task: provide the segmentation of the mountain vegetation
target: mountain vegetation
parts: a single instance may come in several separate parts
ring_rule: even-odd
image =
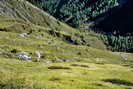
[[[85,0],[49,0],[44,0],[42,3],[42,0],[0,0],[0,89],[133,89],[133,77],[132,79],[133,71],[133,53],[125,53],[128,52],[132,52],[132,47],[133,39],[131,33],[121,34],[117,31],[111,31],[110,29],[113,27],[110,27],[109,31],[105,31],[105,26],[101,25],[107,21],[107,18],[103,20],[99,20],[100,18],[105,16],[104,13],[107,13],[109,8],[114,11],[114,7],[118,3],[114,0]],[[93,29],[79,29],[80,25],[87,24],[93,21],[95,26]],[[81,10],[79,11],[88,19],[84,22],[85,19],[77,16],[80,16],[77,9]],[[84,13],[84,10],[89,10],[91,6],[92,10],[88,13]],[[71,17],[72,14],[75,17]],[[110,23],[112,21],[108,20]],[[116,51],[118,52],[111,52]],[[71,11],[72,10],[76,12]]]
[[[90,28],[96,32],[101,34],[101,37],[106,45],[108,49],[112,50],[112,51],[131,52],[132,52],[133,46],[132,42],[133,38],[132,35],[133,33],[131,29],[132,27],[132,4],[130,3],[133,3],[131,0],[89,0],[64,0],[42,0],[38,1],[34,0],[29,1],[35,4],[35,6],[38,2],[40,8],[41,8],[60,20],[72,26],[77,28],[90,29]]]
[[[109,48],[113,50],[117,51],[132,52],[133,48],[133,33],[132,29],[133,24],[132,20],[133,12],[132,14],[133,5],[132,7],[133,1],[131,0],[121,0],[122,5],[121,5],[117,7],[112,8],[111,10],[106,13],[105,14],[105,15],[108,14],[104,20],[98,21],[99,22],[95,25],[94,29],[100,32],[104,32],[104,38],[102,38],[106,40],[106,42],[104,43],[107,43]],[[107,42],[106,38],[107,39],[109,40]]]
[[[35,4],[37,3],[41,5],[38,6],[41,8],[60,20],[74,27],[80,27],[80,26],[88,23],[92,21],[96,17],[101,14],[105,12],[109,9],[117,5],[117,0],[38,0],[40,1],[36,0],[28,0]]]
[[[133,52],[133,36],[132,35],[120,36],[122,35],[115,36],[117,35],[102,35],[100,36],[104,39],[103,40],[107,46],[107,49],[114,51],[123,52]]]

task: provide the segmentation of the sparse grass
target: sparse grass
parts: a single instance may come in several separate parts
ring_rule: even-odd
[[[52,70],[56,69],[54,70],[58,69],[56,70],[61,69],[65,69],[63,70],[67,69],[65,70],[70,69],[72,69],[70,67],[58,66],[50,66],[47,68]]]
[[[77,67],[75,66],[80,67],[89,68],[89,66],[88,65],[76,64],[71,64],[71,66],[73,66]]]
[[[129,68],[117,65],[112,64],[108,64],[102,65],[91,63],[69,62],[71,63],[56,63],[50,64],[40,63],[28,62],[20,61],[15,59],[11,60],[12,59],[7,59],[1,58],[0,61],[0,85],[1,89],[30,89],[28,88],[33,89],[87,89],[120,89],[133,88],[133,86],[128,86],[126,81],[130,82],[128,84],[131,84],[133,81],[133,77],[132,79],[133,72],[130,71],[131,68]],[[62,68],[61,70],[50,69],[49,71],[48,67],[50,66],[59,66],[68,67],[72,68],[68,70]],[[113,79],[115,80],[120,79],[120,85],[115,82],[115,83],[103,81],[104,80],[109,80]],[[90,67],[89,68],[77,66],[71,66],[71,64],[87,65]]]
[[[25,38],[20,37],[19,34],[20,33],[6,32],[0,32],[0,49],[8,54],[6,55],[7,54],[3,55],[3,53],[1,56],[7,56],[8,58],[10,58],[12,57],[10,56],[8,57],[8,55],[9,54],[14,55],[16,55],[10,51],[12,51],[14,49],[21,51],[25,51],[30,53],[34,53],[36,51],[40,51],[43,57],[45,58],[41,61],[52,60],[57,57],[57,58],[62,59],[64,59],[70,61],[83,61],[97,63],[118,63],[118,64],[126,62],[118,55],[115,55],[114,53],[104,50],[105,51],[92,48],[86,46],[74,45],[67,43],[63,41],[57,37],[52,37],[54,36],[47,34],[49,33],[44,33],[45,35],[41,37],[42,36],[35,36],[35,34],[32,34]]]
[[[53,59],[56,57],[67,60],[74,61],[72,60],[83,61],[88,61],[92,62],[95,61],[95,62],[97,61],[92,59],[96,57],[97,58],[102,58],[100,54],[100,56],[95,55],[95,54],[93,55],[91,51],[99,52],[97,51],[99,50],[95,49],[94,50],[86,46],[76,45],[70,44],[71,42],[67,43],[69,42],[64,41],[64,38],[62,37],[63,36],[67,36],[74,40],[78,39],[78,37],[83,36],[84,33],[88,34],[85,32],[80,32],[77,30],[71,28],[64,24],[62,25],[61,26],[68,28],[68,30],[58,31],[57,32],[62,35],[61,37],[55,36],[53,35],[55,34],[49,34],[49,30],[44,28],[44,27],[37,26],[32,24],[29,24],[29,27],[25,29],[24,30],[23,25],[21,29],[20,30],[19,25],[12,25],[14,26],[10,28],[9,26],[4,23],[7,22],[8,22],[6,17],[3,17],[0,19],[1,21],[0,25],[5,27],[0,27],[2,29],[6,29],[5,33],[4,31],[0,32],[0,49],[4,51],[8,51],[9,55],[11,51],[11,50],[16,49],[16,50],[25,51],[31,53],[35,53],[33,52],[38,51],[42,52],[43,56],[45,56],[45,59]],[[28,37],[24,38],[20,37],[20,34],[25,32],[27,33],[31,32],[32,33],[28,34]],[[94,38],[98,36],[96,35],[90,36],[92,35],[90,34],[95,34],[93,33],[87,33],[90,35],[86,35],[85,34],[86,38],[93,39],[93,36],[95,37]],[[10,18],[9,20],[10,24],[14,24],[14,20],[13,22]],[[100,43],[98,40],[97,41],[93,41],[93,43],[89,43],[90,44],[94,46],[94,45],[92,44],[97,42]],[[19,21],[19,23],[25,25],[23,21]],[[112,53],[107,52],[107,56],[108,54],[112,55]],[[76,39],[73,39],[73,36],[75,36]],[[15,21],[15,23],[18,23],[18,21]],[[89,60],[87,59],[91,59],[93,60]],[[109,58],[108,55],[107,58]],[[16,29],[13,28],[15,27]],[[7,30],[10,29],[12,30]],[[75,34],[77,35],[72,35]],[[9,58],[11,57],[10,55]],[[52,31],[54,31],[53,29]],[[7,56],[6,54],[5,56]],[[81,38],[80,39],[81,41]],[[101,47],[102,49],[102,46]],[[112,59],[112,56],[111,57]],[[81,58],[83,59],[80,59]]]

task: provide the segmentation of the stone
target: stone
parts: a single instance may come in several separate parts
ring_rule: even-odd
[[[37,61],[40,61],[41,57],[41,53],[38,51],[36,51],[35,54],[36,58],[37,56]]]
[[[1,52],[0,50],[0,55],[3,54],[2,50]]]
[[[17,56],[19,59],[24,60],[26,61],[31,60],[31,55],[30,57],[29,53],[25,52],[20,52],[22,53],[18,53]]]
[[[54,62],[66,62],[66,59],[61,59],[57,57],[56,57],[51,61]]]
[[[52,64],[54,62],[50,61],[45,62],[48,64]]]
[[[19,34],[19,36],[24,38],[28,36],[28,34],[26,33],[21,33],[23,34]]]

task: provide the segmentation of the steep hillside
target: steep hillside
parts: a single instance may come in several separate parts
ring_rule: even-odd
[[[121,63],[125,63],[125,60],[121,55],[117,55],[111,52],[104,50],[107,48],[106,47],[103,43],[99,35],[93,32],[90,32],[82,30],[83,31],[76,30],[60,22],[53,17],[44,12],[31,4],[28,2],[24,0],[16,1],[18,0],[5,0],[0,2],[2,3],[0,6],[1,10],[6,10],[6,12],[1,11],[0,22],[0,49],[1,51],[0,56],[5,58],[13,58],[18,59],[16,54],[20,52],[25,52],[30,53],[32,57],[33,55],[33,60],[37,58],[33,54],[37,51],[39,51],[42,56],[41,61],[49,62],[64,61],[84,61],[93,62],[98,63],[96,62],[105,63],[116,63],[120,64]],[[129,63],[132,61],[132,58],[128,58],[128,54],[126,58],[127,59],[128,59],[126,62]],[[31,18],[30,20],[28,16],[25,15],[29,14]],[[103,50],[98,50],[100,49],[105,49]],[[32,14],[29,13],[32,12]],[[42,24],[37,24],[40,23]],[[94,49],[97,48],[99,49]]]
[[[90,33],[82,31],[78,31],[70,27],[65,24],[64,24],[57,20],[53,17],[29,3],[25,0],[18,0],[20,1],[14,0],[2,0],[1,2],[0,0],[1,6],[0,4],[0,9],[1,9],[0,13],[2,17],[1,18],[2,25],[5,24],[11,24],[4,27],[0,26],[5,29],[1,29],[2,31],[4,30],[8,31],[12,29],[12,31],[17,32],[23,32],[22,30],[25,30],[24,33],[26,30],[28,34],[32,33],[34,31],[42,31],[39,33],[47,31],[49,33],[57,36],[63,40],[64,40],[70,43],[78,45],[86,45],[97,48],[104,49],[105,49],[105,45],[103,43],[100,39],[100,36],[92,32]],[[95,44],[95,43],[99,43],[100,45],[98,48]],[[5,20],[2,18],[6,18]],[[37,29],[39,30],[36,30]]]
[[[77,28],[78,27],[84,29],[90,30],[90,28],[96,32],[101,34],[101,36],[104,42],[108,49],[112,51],[127,52],[132,52],[133,48],[132,25],[132,0],[97,0],[91,1],[93,0],[88,1],[84,0],[51,0],[28,0],[31,2],[35,5],[46,11],[60,20],[68,24]]]
[[[19,18],[25,21],[25,22],[32,23],[37,25],[46,27],[50,27],[51,23],[53,27],[56,28],[58,27],[60,22],[59,22],[54,18],[41,10],[29,3],[25,0],[17,0],[19,1],[15,0],[1,0],[0,3],[0,7],[1,11],[0,12],[1,16],[7,16],[11,18],[15,18],[13,19]]]
[[[0,89],[133,89],[133,81],[132,77],[133,71],[133,54],[129,53],[122,53],[107,51],[106,47],[100,37],[100,35],[95,33],[91,31],[81,30],[77,30],[57,20],[53,17],[28,2],[24,0],[1,0],[0,3]]]
[[[12,50],[25,51],[29,53],[33,53],[38,50],[41,51],[43,56],[45,56],[45,59],[52,60],[57,57],[57,58],[66,59],[64,60],[70,59],[75,60],[73,59],[82,60],[79,58],[75,58],[78,56],[83,56],[84,58],[92,56],[93,58],[93,55],[87,54],[88,55],[81,54],[88,51],[87,48],[90,47],[102,49],[106,48],[102,41],[100,40],[100,36],[96,34],[93,32],[83,31],[79,31],[72,28],[58,21],[54,18],[31,4],[24,0],[17,1],[17,0],[6,0],[0,2],[3,4],[1,5],[0,6],[1,9],[6,10],[6,12],[1,11],[0,22],[0,29],[1,39],[0,43],[2,52],[1,55],[3,57],[7,57],[9,58],[13,56],[13,59],[16,54],[12,53]],[[31,19],[26,15],[29,14]],[[33,13],[30,15],[31,11]],[[5,7],[2,6],[5,5]],[[37,24],[40,23],[42,24]],[[81,46],[84,45],[86,46]]]
[[[1,9],[1,16],[8,17],[9,19],[10,17],[9,22],[13,22],[13,25],[11,25],[11,28],[13,28],[13,29],[18,32],[21,30],[15,30],[16,29],[27,29],[24,31],[28,31],[29,35],[36,27],[39,31],[39,29],[43,29],[42,32],[48,30],[49,30],[49,33],[55,35],[59,35],[57,36],[63,35],[63,37],[59,37],[66,41],[73,44],[83,44],[85,45],[97,47],[98,46],[94,45],[96,43],[94,42],[97,42],[101,44],[101,47],[99,48],[104,49],[105,47],[101,40],[100,42],[100,37],[97,35],[96,35],[93,37],[89,36],[91,35],[91,33],[81,32],[77,31],[74,29],[70,27],[65,24],[64,24],[57,20],[53,17],[44,12],[31,4],[24,0],[17,1],[15,0],[2,0],[4,1],[0,1],[1,3],[0,7]],[[7,25],[8,29],[4,29],[6,30],[10,29]],[[88,39],[92,39],[91,41]],[[7,20],[6,23],[8,22]],[[15,25],[14,23],[15,21]],[[2,28],[1,30],[3,30]],[[92,44],[93,42],[94,44]],[[20,25],[17,25],[18,24]],[[22,24],[24,25],[21,25]],[[92,34],[93,36],[93,33]],[[76,35],[77,34],[79,35]]]
[[[15,0],[7,0],[5,1],[1,1],[1,3],[4,3],[0,6],[2,10],[3,9],[2,5],[6,4],[8,5],[4,8],[9,8],[13,10],[9,13],[8,10],[5,13],[1,12],[4,15],[0,17],[0,19],[1,41],[0,40],[1,46],[2,47],[0,47],[2,51],[1,56],[4,57],[10,58],[11,57],[16,58],[16,53],[12,52],[12,50],[17,50],[15,51],[21,52],[26,51],[26,52],[34,54],[34,52],[38,51],[42,52],[43,59],[46,59],[51,61],[56,59],[59,58],[59,59],[83,61],[97,62],[97,59],[109,63],[119,63],[120,61],[124,62],[120,55],[114,55],[113,53],[96,49],[92,49],[95,48],[104,49],[106,48],[102,41],[101,42],[100,37],[99,35],[94,33],[95,32],[82,31],[76,30],[60,22],[53,17],[44,12],[31,4],[24,0],[17,1]],[[30,12],[32,12],[31,16],[31,20],[26,16],[24,15],[29,14],[30,16]],[[17,10],[21,12],[19,12],[20,15],[21,13],[22,17],[16,13],[18,13]],[[21,18],[24,17],[30,20],[26,20],[23,18]],[[93,60],[88,60],[88,58],[90,58]],[[35,23],[43,23],[41,24],[37,24]],[[28,11],[26,8],[28,8],[29,7]],[[114,57],[112,60],[112,56]],[[9,14],[7,14],[8,11]],[[37,21],[35,20],[38,19]],[[90,48],[91,47],[92,47],[94,48]]]

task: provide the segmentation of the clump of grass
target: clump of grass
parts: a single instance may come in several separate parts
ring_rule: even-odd
[[[96,86],[105,86],[103,84],[99,83],[95,83]]]
[[[84,64],[71,64],[71,66],[83,67],[88,68],[89,68],[89,66]]]
[[[106,63],[100,62],[96,62],[96,64],[103,65]]]
[[[14,78],[7,80],[3,81],[5,80],[0,80],[0,89],[45,89],[45,87],[41,85],[36,83],[37,84],[30,82],[32,81],[27,81],[27,79],[25,78]]]
[[[114,84],[121,85],[129,86],[133,86],[133,82],[127,81],[128,80],[115,79],[106,79],[102,81],[107,82]]]
[[[130,71],[133,72],[133,70]]]
[[[52,81],[56,81],[63,80],[61,78],[57,77],[53,77],[48,80]]]
[[[54,69],[52,70],[57,69],[66,69],[64,70],[72,69],[70,67],[60,66],[49,66],[48,69]]]

